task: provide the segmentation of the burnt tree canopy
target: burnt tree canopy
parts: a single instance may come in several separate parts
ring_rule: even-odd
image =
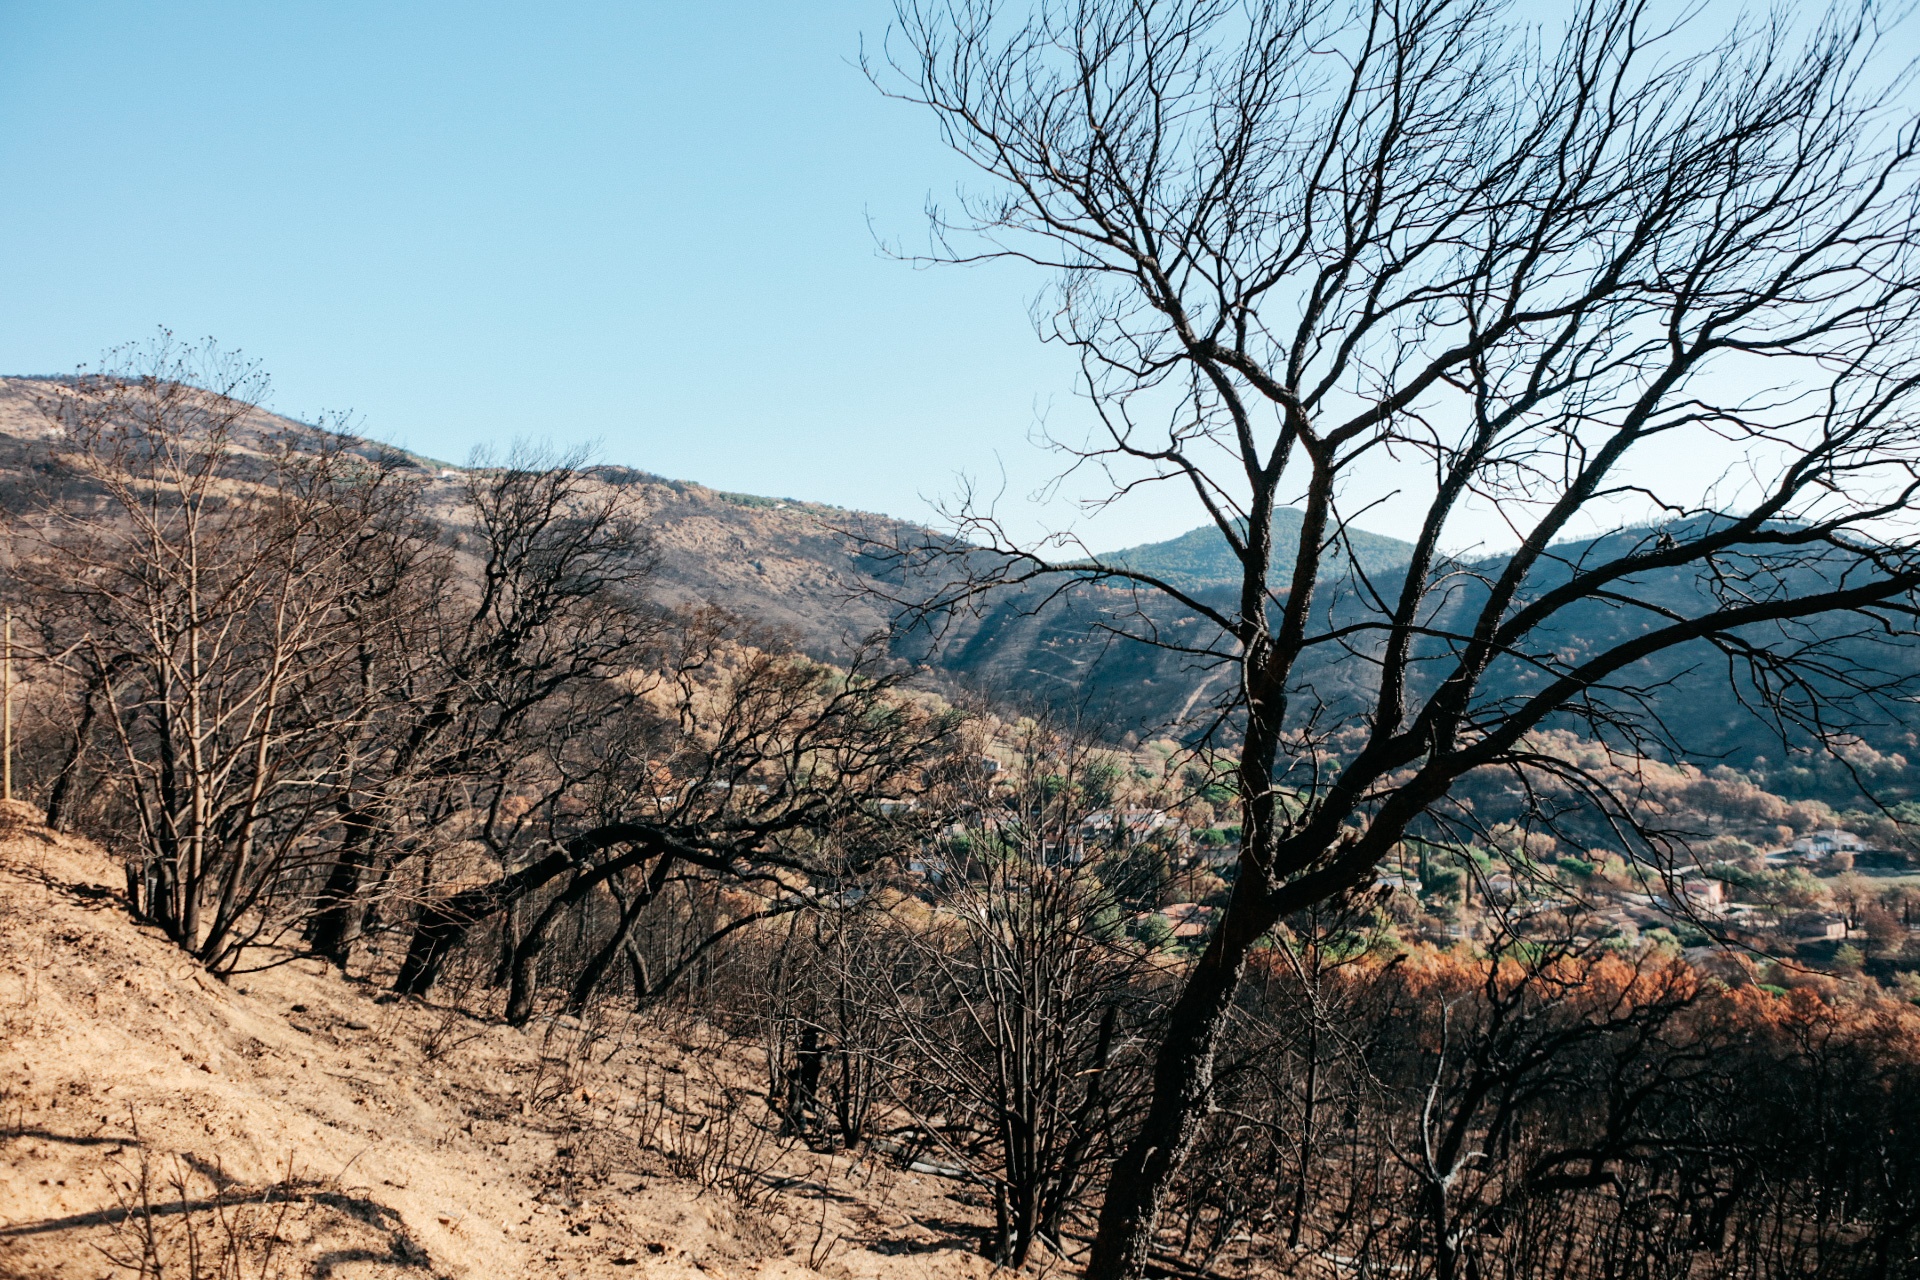
[[[1033,310],[1041,337],[1077,352],[1092,425],[1085,440],[1057,442],[1098,507],[1168,483],[1187,494],[1241,570],[1231,587],[1207,594],[1137,564],[1106,562],[1064,537],[1034,546],[1010,538],[989,508],[958,504],[956,539],[890,549],[925,589],[900,595],[924,619],[1017,587],[1035,601],[1091,583],[1171,602],[1188,624],[1170,627],[1164,609],[1110,610],[1109,628],[1219,668],[1216,730],[1233,753],[1245,835],[1233,897],[1172,1011],[1141,1135],[1116,1165],[1089,1274],[1107,1280],[1145,1267],[1159,1199],[1208,1106],[1212,1057],[1247,953],[1281,916],[1362,885],[1405,835],[1446,812],[1455,783],[1476,768],[1550,771],[1616,821],[1636,820],[1618,780],[1538,748],[1537,730],[1571,726],[1629,756],[1672,736],[1656,695],[1663,680],[1741,677],[1742,692],[1776,724],[1821,741],[1906,696],[1920,551],[1906,513],[1919,479],[1915,129],[1902,83],[1872,83],[1880,37],[1872,12],[1745,19],[1713,32],[1632,0],[1584,0],[1537,28],[1493,4],[906,0],[869,70],[883,90],[922,107],[985,182],[933,214],[931,260],[1028,262],[1051,277]],[[1390,507],[1413,544],[1404,570],[1381,575],[1352,553],[1349,529],[1375,505]],[[1276,555],[1274,514],[1288,504],[1302,513],[1291,554]],[[1617,623],[1594,636],[1582,621],[1603,612]]]

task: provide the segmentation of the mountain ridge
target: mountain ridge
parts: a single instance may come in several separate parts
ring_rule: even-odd
[[[617,464],[595,464],[588,475],[635,497],[658,558],[651,589],[666,604],[715,603],[783,634],[811,656],[835,662],[889,629],[889,600],[901,591],[883,563],[865,554],[853,539],[910,544],[936,535],[913,522],[816,503],[730,492]],[[895,656],[926,668],[927,678],[946,689],[973,688],[1011,701],[1070,708],[1121,731],[1159,732],[1186,720],[1190,729],[1221,689],[1221,665],[1186,653],[1205,641],[1206,624],[1158,592],[1110,583],[1082,585],[1057,597],[1038,585],[1001,591],[952,621],[938,645],[921,633],[890,637]],[[1695,679],[1698,657],[1668,656],[1645,667],[1699,740],[1690,758],[1742,764],[1783,754],[1741,704],[1737,678]],[[1129,547],[1100,558],[1164,574],[1203,600],[1231,609],[1237,597],[1238,562],[1214,529],[1204,526],[1173,538]],[[35,405],[51,380],[0,377],[0,505],[23,510],[26,488],[58,430]],[[1309,660],[1300,676],[1315,681],[1343,715],[1367,714],[1370,668],[1360,654]],[[1641,624],[1624,610],[1595,604],[1571,611],[1553,643],[1576,650]],[[442,519],[457,528],[459,487],[467,470],[394,449],[418,468]],[[1384,586],[1393,580],[1409,546],[1398,539],[1357,531],[1351,541],[1356,563]],[[1904,717],[1863,727],[1861,735],[1880,751],[1914,751],[1915,735]],[[1680,607],[1698,606],[1702,583],[1675,576],[1647,585],[1653,596]],[[1300,513],[1290,507],[1276,513],[1276,559],[1297,550]],[[1608,540],[1639,535],[1628,529],[1556,546],[1558,557],[1569,561]],[[1352,584],[1339,574],[1321,585],[1329,609],[1351,607]],[[258,429],[307,426],[263,411]],[[1125,631],[1172,640],[1174,648],[1129,642]],[[1539,673],[1515,668],[1512,691],[1526,687]],[[1483,569],[1504,559],[1495,555],[1470,562]],[[356,441],[355,447],[386,450],[378,442]],[[1900,660],[1920,666],[1920,655],[1903,653]]]
[[[1154,575],[1184,589],[1197,590],[1239,585],[1243,568],[1216,526],[1208,523],[1169,539],[1125,548],[1094,557],[1097,561]],[[1398,568],[1411,560],[1413,545],[1400,539],[1350,527],[1344,532],[1355,566],[1371,574]],[[1273,512],[1272,562],[1285,563],[1296,557],[1305,516],[1298,508],[1282,507]],[[1244,531],[1245,520],[1236,523]]]

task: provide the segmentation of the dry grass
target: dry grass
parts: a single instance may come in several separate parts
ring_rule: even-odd
[[[117,1274],[145,1280],[291,1280],[297,1277],[332,1273],[351,1263],[374,1263],[404,1270],[428,1270],[429,1258],[392,1211],[338,1181],[302,1177],[291,1154],[282,1177],[261,1187],[234,1182],[218,1165],[202,1167],[177,1154],[161,1169],[143,1145],[134,1159],[116,1162],[107,1179],[116,1206],[97,1212],[108,1232],[94,1247]]]

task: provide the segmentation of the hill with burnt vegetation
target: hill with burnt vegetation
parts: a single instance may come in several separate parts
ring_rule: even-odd
[[[889,626],[890,604],[904,591],[886,564],[862,548],[936,540],[940,535],[894,518],[792,499],[732,493],[623,466],[590,468],[591,483],[621,490],[636,501],[657,563],[649,591],[667,605],[713,603],[778,632],[815,658],[838,661]],[[1120,733],[1200,732],[1227,689],[1225,668],[1185,650],[1209,629],[1191,613],[1151,592],[1108,584],[1084,584],[1059,595],[1037,585],[1004,591],[950,621],[937,645],[920,633],[894,637],[895,656],[926,666],[929,679],[949,690],[965,687],[1008,701],[1069,709]],[[1783,793],[1848,802],[1860,789],[1852,771],[1810,748],[1806,726],[1771,724],[1753,714],[1755,682],[1766,673],[1743,667],[1737,655],[1690,652],[1645,663],[1635,682],[1676,731],[1672,740],[1638,744],[1651,754],[1758,771]],[[48,460],[59,430],[41,406],[60,379],[0,377],[0,502],[15,513],[28,508],[31,488],[76,483],[55,473]],[[1163,576],[1202,599],[1229,608],[1235,593],[1230,552],[1210,529],[1197,529],[1176,538],[1112,553],[1110,562]],[[1649,611],[1590,600],[1546,632],[1542,648],[1569,662],[1650,625]],[[1329,617],[1355,610],[1361,575],[1370,590],[1392,593],[1409,544],[1354,530],[1348,568],[1323,591]],[[1366,641],[1330,648],[1305,663],[1301,677],[1354,715],[1365,714],[1372,681]],[[1899,698],[1868,698],[1858,708],[1850,733],[1881,756],[1911,756],[1916,748],[1915,716]],[[416,473],[442,517],[455,527],[468,470],[361,439],[352,448]],[[1645,575],[1625,585],[1656,607],[1691,612],[1729,583],[1692,572]],[[1920,668],[1920,655],[1862,635],[1854,647],[1859,667],[1910,679]],[[1457,621],[1501,562],[1496,556],[1462,565],[1463,588],[1448,612]],[[1567,572],[1594,553],[1655,533],[1631,530],[1557,549]],[[1516,654],[1502,684],[1514,696],[1538,684],[1549,667]],[[257,412],[248,419],[257,443],[312,427]],[[1299,513],[1283,510],[1275,516],[1277,555],[1297,547]],[[1891,774],[1872,779],[1882,800],[1913,800],[1920,792]],[[1829,673],[1829,693],[1846,673]],[[1802,572],[1821,571],[1811,556]]]

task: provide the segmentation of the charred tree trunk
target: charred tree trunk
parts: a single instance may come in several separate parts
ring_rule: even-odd
[[[362,878],[373,862],[373,814],[363,809],[343,815],[344,834],[306,933],[313,951],[344,972],[354,943],[360,935],[363,915],[360,893]]]
[[[632,935],[642,911],[657,897],[673,864],[672,857],[662,856],[642,888],[629,900],[621,901],[621,915],[613,935],[590,959],[573,985],[567,1006],[569,1012],[577,1014],[584,1010],[594,991],[605,978],[619,954],[633,951]],[[621,898],[617,876],[606,881],[617,901]],[[647,993],[643,985],[635,990],[636,999]]]
[[[98,699],[101,689],[96,685],[89,687],[80,718],[75,727],[71,744],[51,787],[45,810],[46,825],[57,832],[67,829],[74,791],[98,713]]]
[[[625,843],[643,846],[606,863],[580,878],[590,886],[644,860],[667,841],[656,828],[621,823],[597,828],[571,840],[565,847],[510,875],[423,906],[417,918],[409,949],[393,987],[398,994],[423,995],[434,983],[447,955],[475,924],[507,908],[583,862],[592,853]]]
[[[654,850],[650,847],[610,862],[583,874],[547,906],[533,922],[514,950],[505,1018],[510,1025],[522,1026],[532,1017],[535,991],[535,967],[555,921],[585,900],[590,894],[613,876],[652,855]],[[642,896],[650,899],[664,879],[671,864],[670,856],[662,855]],[[602,949],[607,964],[618,950]]]
[[[819,1030],[816,1026],[809,1024],[802,1028],[795,1054],[795,1065],[788,1082],[783,1131],[806,1137],[811,1135],[817,1127],[819,1089],[825,1061],[825,1052]]]
[[[524,935],[513,948],[509,970],[509,993],[504,1020],[513,1027],[523,1026],[532,1017],[537,963],[544,948],[548,932],[554,922],[570,908],[583,903],[598,883],[582,875],[549,902],[535,918]]]
[[[1164,1194],[1212,1103],[1214,1055],[1251,947],[1273,922],[1264,894],[1256,896],[1243,881],[1236,891],[1227,918],[1216,931],[1171,1010],[1154,1069],[1152,1095],[1143,1123],[1112,1169],[1087,1270],[1087,1280],[1123,1280],[1146,1273],[1153,1246],[1154,1228]]]
[[[537,963],[545,947],[550,929],[561,916],[587,899],[606,877],[589,874],[579,877],[548,904],[532,922],[513,950],[509,975],[509,994],[505,1014],[506,1023],[516,1027],[523,1026],[532,1017]]]
[[[422,906],[415,923],[408,951],[393,986],[398,994],[421,996],[433,985],[449,952],[464,939],[470,928],[577,865],[574,856],[563,850],[507,877]]]
[[[1315,1133],[1320,1055],[1320,1024],[1318,1011],[1309,1005],[1307,1060],[1303,1091],[1300,1138],[1298,1144],[1298,1168],[1287,1233],[1288,1249],[1298,1248],[1307,1206],[1311,1168],[1315,1150]]]
[[[517,898],[506,906],[504,917],[500,924],[496,959],[489,981],[489,987],[497,988],[507,986],[511,979],[514,953],[524,932],[523,926],[524,900]]]

